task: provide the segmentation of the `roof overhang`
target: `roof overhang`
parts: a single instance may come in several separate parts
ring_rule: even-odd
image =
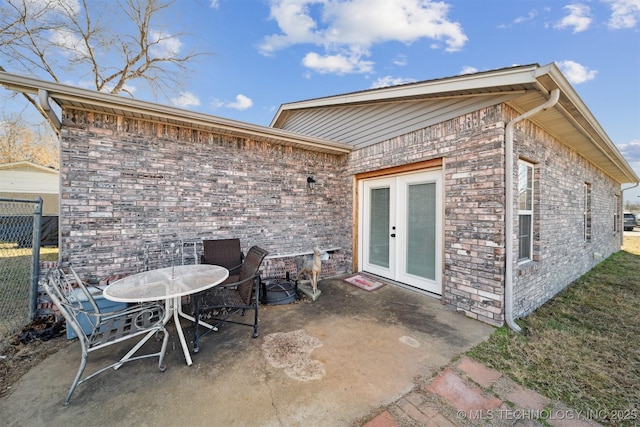
[[[57,175],[58,171],[55,169],[40,165],[34,163],[29,161],[19,161],[17,162],[12,162],[8,163],[0,164],[0,170],[28,169],[38,170],[39,171],[53,174]]]
[[[528,111],[545,102],[553,89],[560,89],[560,99],[554,107],[537,114],[530,119],[569,147],[578,152],[605,173],[620,183],[634,183],[640,180],[601,126],[556,65],[552,63],[544,66],[533,64],[490,71],[369,90],[284,104],[279,109],[271,123],[271,127],[278,128],[283,126],[289,115],[304,109],[317,109],[341,106],[442,99],[446,98],[494,95],[501,96],[509,94],[513,95],[506,103],[520,113]]]
[[[228,119],[154,103],[119,96],[31,78],[0,71],[0,84],[10,90],[41,97],[43,92],[60,107],[117,115],[121,115],[125,117],[197,130],[207,131],[230,136],[245,138],[320,152],[335,154],[346,154],[353,150],[350,145],[325,139],[302,135],[282,130]]]

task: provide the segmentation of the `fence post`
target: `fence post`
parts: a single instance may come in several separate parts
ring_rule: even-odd
[[[43,200],[41,197],[37,197],[35,211],[33,215],[34,219],[33,224],[32,255],[32,282],[30,291],[29,308],[29,319],[33,320],[35,316],[37,309],[38,289],[40,272],[39,263],[39,257],[41,241],[41,221]]]

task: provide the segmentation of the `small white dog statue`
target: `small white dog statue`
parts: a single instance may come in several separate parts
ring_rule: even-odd
[[[317,289],[317,282],[320,275],[321,269],[321,263],[322,257],[327,253],[322,251],[318,248],[314,246],[313,253],[313,259],[305,260],[302,267],[298,273],[298,279],[304,274],[311,282],[313,293],[315,296]]]

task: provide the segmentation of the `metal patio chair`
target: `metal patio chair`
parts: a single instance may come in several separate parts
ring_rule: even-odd
[[[253,338],[258,337],[258,314],[260,283],[260,276],[259,271],[261,264],[268,252],[257,246],[253,246],[247,253],[239,269],[239,274],[234,278],[230,277],[223,283],[193,296],[192,301],[194,309],[195,326],[194,331],[194,353],[199,352],[200,326],[200,319],[211,324],[203,335],[205,335],[212,330],[216,330],[219,325],[224,322],[249,326],[253,328]],[[233,316],[239,313],[244,316],[248,308],[254,310],[253,322],[244,322],[232,319]],[[203,320],[203,312],[207,312],[210,316]]]
[[[161,371],[165,371],[164,358],[169,336],[162,322],[164,314],[164,306],[160,304],[148,304],[133,306],[122,310],[111,312],[101,312],[98,305],[90,292],[70,267],[70,278],[61,268],[54,268],[48,271],[43,286],[53,302],[58,308],[66,320],[67,326],[73,329],[79,339],[81,347],[81,359],[79,368],[64,401],[65,406],[69,404],[72,395],[78,385],[111,368],[116,369],[126,362],[151,357],[159,357],[158,367]],[[163,341],[160,351],[134,356],[141,346],[140,341],[125,357],[82,378],[86,366],[89,353],[93,352],[120,342],[147,334],[151,335],[159,332],[163,332]]]

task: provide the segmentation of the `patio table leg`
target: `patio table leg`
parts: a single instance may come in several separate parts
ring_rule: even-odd
[[[180,304],[179,306],[179,315],[188,320],[194,323],[195,323],[195,318],[192,316],[182,311],[181,306]],[[201,320],[200,319],[199,324],[200,325],[209,329],[213,331],[218,331],[218,327],[209,324]]]
[[[114,366],[114,370],[116,370],[120,367],[148,341],[156,332],[152,331],[143,337],[127,354],[120,359],[120,363]],[[164,326],[165,326],[171,318],[173,308],[169,300],[165,300],[165,309],[164,316],[162,321]]]
[[[187,364],[188,366],[192,365],[192,361],[181,326],[179,319],[179,312],[180,310],[175,307],[180,307],[180,298],[173,299],[169,299],[165,301],[165,315],[163,319],[163,325],[166,325],[169,321],[173,317],[176,328]],[[120,359],[120,363],[113,368],[117,369],[127,360],[151,338],[155,332],[151,332],[143,337],[138,344],[129,351],[125,356]]]
[[[179,318],[181,310],[179,308],[181,303],[180,301],[180,297],[176,297],[173,302],[173,309],[172,307],[173,313],[174,321],[176,328],[182,347],[185,358],[188,366],[192,366],[192,360],[190,356],[190,352],[186,343],[186,342]]]
[[[173,316],[173,318],[186,361],[187,365],[191,366],[193,362],[190,353],[184,334],[179,317],[181,316],[195,323],[195,318],[183,312],[181,305],[180,297],[175,297],[177,298],[165,300],[165,315],[163,319],[163,324],[166,325]],[[151,332],[145,336],[124,356],[120,359],[120,363],[113,368],[117,369],[136,352],[152,337],[155,332]],[[200,325],[214,331],[218,331],[218,328],[203,321],[199,321]]]

